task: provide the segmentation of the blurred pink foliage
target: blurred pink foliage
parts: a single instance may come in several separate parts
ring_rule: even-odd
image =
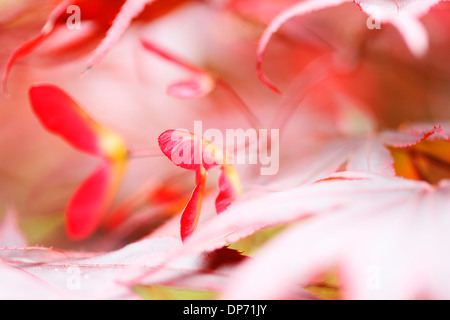
[[[0,0],[0,62],[4,91],[0,96],[0,299],[103,299],[180,298],[169,294],[171,288],[211,294],[208,298],[243,299],[306,299],[329,298],[340,299],[450,299],[450,258],[446,253],[450,205],[450,110],[448,53],[450,49],[450,3],[436,0],[72,0]],[[217,159],[237,151],[193,133],[195,121],[202,121],[203,128],[255,130],[279,129],[279,140],[254,150],[272,151],[280,170],[274,175],[260,175],[260,164],[218,163]],[[189,151],[197,144],[215,154],[211,163],[181,165],[173,160],[173,151]],[[80,9],[79,29],[68,26],[77,13],[66,9],[72,5]],[[167,134],[184,132],[175,143]]]

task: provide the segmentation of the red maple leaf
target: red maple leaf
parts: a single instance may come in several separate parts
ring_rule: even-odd
[[[394,0],[363,0],[359,1],[353,0],[306,0],[308,1],[299,2],[285,9],[272,19],[263,33],[258,44],[257,57],[257,72],[259,77],[263,83],[276,92],[280,93],[280,91],[272,81],[265,74],[262,70],[263,55],[270,40],[273,34],[277,32],[284,23],[294,17],[305,15],[316,11],[350,2],[357,4],[363,11],[377,19],[381,22],[387,22],[392,24],[398,29],[409,48],[412,53],[419,57],[424,55],[428,48],[428,33],[417,18],[424,14],[434,5],[442,0],[430,0],[424,1],[414,0],[402,1],[401,6]]]

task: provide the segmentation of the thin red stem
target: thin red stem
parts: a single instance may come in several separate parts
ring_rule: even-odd
[[[141,148],[143,149],[138,149],[128,150],[128,155],[130,159],[146,158],[157,157],[162,156],[163,155],[160,150],[147,148]]]

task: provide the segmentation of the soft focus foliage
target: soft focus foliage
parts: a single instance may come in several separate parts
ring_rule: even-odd
[[[450,299],[449,213],[450,185],[450,70],[447,57],[450,49],[450,2],[440,0],[21,0],[0,0],[0,70],[4,87],[0,101],[0,299]],[[197,122],[224,135],[231,128],[245,137],[240,142],[206,138],[194,130]],[[273,175],[261,175],[266,153],[280,167]],[[238,150],[248,151],[246,161],[257,155],[258,163],[238,162],[234,156]],[[259,142],[269,130],[278,130],[279,141]],[[256,143],[249,136],[254,132]]]

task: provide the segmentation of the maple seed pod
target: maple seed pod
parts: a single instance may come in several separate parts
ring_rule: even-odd
[[[212,143],[185,130],[167,130],[160,135],[158,139],[159,146],[164,154],[176,165],[182,168],[195,171],[196,175],[196,185],[188,202],[182,212],[180,229],[181,237],[183,241],[194,232],[198,223],[207,175],[207,171],[215,167],[220,167],[220,175],[218,181],[218,185],[219,193],[216,199],[216,212],[220,214],[242,193],[242,189],[239,178],[233,166],[226,161],[226,154]]]
[[[92,235],[98,228],[116,193],[126,169],[128,153],[125,142],[119,135],[101,126],[86,114],[71,97],[59,88],[51,84],[42,83],[33,85],[29,91],[30,102],[33,110],[43,126],[50,132],[60,137],[75,148],[81,151],[98,157],[102,160],[95,170],[82,182],[69,201],[65,211],[66,221],[66,230],[69,237],[74,240],[83,240]]]

